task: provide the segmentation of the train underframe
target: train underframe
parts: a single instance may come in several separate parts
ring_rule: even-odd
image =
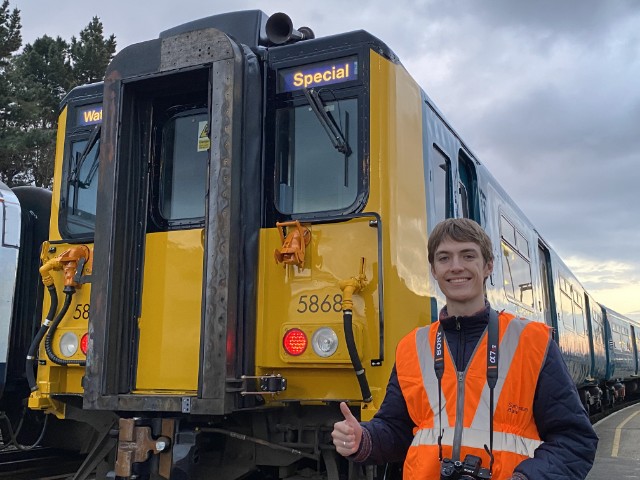
[[[187,479],[197,480],[215,478],[227,479],[352,480],[400,478],[398,465],[371,466],[357,465],[338,455],[332,443],[331,432],[339,410],[338,404],[306,406],[294,402],[282,407],[244,411],[221,417],[192,416],[122,417],[103,431],[101,437],[74,480],[113,478],[136,480]],[[113,418],[107,415],[102,424],[107,425]],[[89,477],[89,472],[97,468],[97,476]]]
[[[635,399],[640,396],[640,378],[635,379],[617,379],[604,382],[597,384],[584,386],[579,389],[579,394],[584,407],[587,413],[591,416],[599,413],[603,413],[626,401]]]

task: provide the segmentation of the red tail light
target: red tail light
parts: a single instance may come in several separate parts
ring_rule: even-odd
[[[308,344],[308,340],[306,335],[301,329],[294,328],[287,331],[284,336],[283,341],[283,346],[286,352],[290,355],[294,356],[298,356],[302,354],[306,349]]]
[[[82,352],[86,355],[87,355],[88,349],[88,333],[85,333],[82,337],[80,343],[80,347]]]

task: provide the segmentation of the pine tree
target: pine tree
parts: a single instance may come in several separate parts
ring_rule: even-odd
[[[47,187],[52,185],[58,111],[60,102],[66,93],[75,86],[102,80],[107,66],[115,51],[116,45],[114,34],[106,40],[103,35],[103,26],[98,17],[94,17],[87,27],[81,31],[79,40],[73,37],[70,44],[58,36],[55,40],[47,34],[26,45],[19,55],[12,55],[21,45],[19,10],[8,13],[8,0],[5,0],[0,10],[0,55],[6,55],[0,58],[0,179],[9,185],[30,184]]]
[[[93,17],[92,21],[79,34],[79,40],[74,36],[71,40],[71,56],[75,78],[78,84],[92,83],[103,80],[105,71],[108,64],[115,53],[116,45],[115,37],[113,34],[106,40],[103,33],[103,25],[98,17]]]
[[[19,141],[20,137],[19,132],[16,128],[15,117],[19,109],[12,93],[12,86],[8,80],[7,70],[11,68],[12,54],[18,50],[22,43],[21,32],[20,13],[18,9],[9,10],[9,0],[4,0],[0,8],[0,179],[12,186],[17,180],[19,184],[22,170]]]
[[[6,66],[8,60],[12,54],[22,46],[20,11],[16,8],[9,12],[9,0],[4,0],[0,9],[0,67]]]

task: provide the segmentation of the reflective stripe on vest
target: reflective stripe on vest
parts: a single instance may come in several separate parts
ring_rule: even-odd
[[[493,471],[500,477],[509,473],[523,458],[532,457],[535,450],[541,443],[533,417],[533,400],[538,377],[545,358],[550,339],[549,329],[543,324],[517,319],[510,315],[500,314],[500,340],[499,377],[494,392],[495,415],[494,420],[494,451],[497,460]],[[437,470],[437,441],[439,425],[438,412],[438,385],[434,370],[434,356],[433,347],[436,337],[437,323],[417,329],[400,342],[396,358],[398,378],[411,418],[416,424],[415,437],[407,456],[407,462],[415,461],[417,465],[407,465],[408,478],[418,478],[429,471],[429,475]],[[458,372],[445,341],[445,376],[443,380],[441,417],[445,457],[450,451],[455,460],[470,452],[484,457],[483,465],[488,468],[488,457],[484,452],[484,444],[489,445],[489,388],[486,382],[486,331],[478,343],[465,372]],[[418,382],[422,383],[424,393],[419,395]],[[463,401],[457,404],[458,396]],[[510,367],[514,370],[509,377]]]
[[[535,449],[542,443],[540,440],[535,440],[504,432],[494,432],[494,450],[508,452],[529,457],[533,457]],[[488,445],[488,430],[479,430],[465,428],[463,432],[462,440],[463,446],[472,448],[483,449],[485,445]],[[438,429],[422,429],[417,432],[412,442],[411,446],[429,445],[437,445]],[[443,437],[442,441],[443,445],[451,445],[453,442],[454,428],[444,427]]]

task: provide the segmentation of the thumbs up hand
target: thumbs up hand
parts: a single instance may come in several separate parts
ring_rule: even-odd
[[[333,442],[336,448],[337,453],[343,456],[349,456],[357,452],[362,438],[362,427],[353,415],[345,402],[340,402],[340,409],[344,417],[344,420],[334,424],[334,428],[332,434]]]

